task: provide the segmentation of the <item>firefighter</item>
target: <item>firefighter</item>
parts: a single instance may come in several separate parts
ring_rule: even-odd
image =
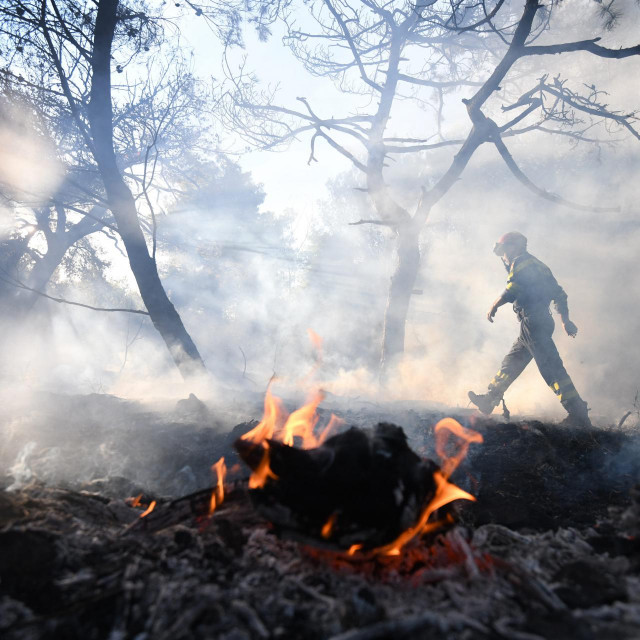
[[[548,307],[552,300],[561,318],[565,330],[569,336],[576,337],[577,327],[569,318],[567,296],[547,266],[527,252],[527,238],[519,232],[510,232],[503,235],[494,246],[494,253],[502,259],[508,273],[506,288],[492,305],[487,315],[488,320],[492,323],[498,308],[507,303],[513,303],[513,307],[521,324],[520,334],[503,361],[500,369],[489,385],[487,394],[479,394],[469,391],[468,396],[483,414],[489,415],[500,402],[506,390],[533,358],[546,383],[551,387],[568,413],[563,424],[592,426],[588,414],[587,404],[582,400],[568,374],[552,338],[554,322]]]

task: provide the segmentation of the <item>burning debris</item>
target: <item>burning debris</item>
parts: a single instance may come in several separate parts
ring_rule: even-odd
[[[469,442],[482,442],[482,437],[451,419],[441,421],[435,428],[443,461],[442,470],[431,460],[424,460],[412,451],[402,428],[384,421],[368,432],[354,427],[333,436],[327,437],[338,422],[334,415],[318,438],[313,433],[318,421],[316,410],[323,394],[317,393],[308,404],[288,416],[281,401],[273,396],[270,390],[266,394],[263,420],[252,430],[237,440],[234,445],[241,457],[253,471],[249,484],[253,501],[258,511],[283,532],[329,548],[353,553],[357,551],[396,554],[407,541],[435,525],[428,523],[429,515],[455,499],[474,500],[473,496],[446,481],[465,455]],[[455,433],[462,443],[451,458],[445,455],[448,433]],[[298,439],[303,448],[292,446]]]
[[[416,523],[425,505],[432,500],[436,492],[434,474],[438,468],[433,462],[421,460],[408,446],[402,428],[382,422],[371,431],[352,428],[327,440],[323,445],[312,449],[301,449],[270,439],[258,445],[241,439],[235,442],[240,455],[254,471],[258,469],[264,456],[268,455],[270,472],[263,486],[250,490],[258,511],[282,530],[295,532],[317,542],[323,541],[334,548],[346,551],[356,545],[365,550],[392,542],[403,531]]]

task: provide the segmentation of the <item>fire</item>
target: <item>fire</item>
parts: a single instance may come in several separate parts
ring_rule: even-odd
[[[404,531],[395,541],[376,550],[379,553],[387,555],[399,555],[401,549],[405,544],[418,535],[428,533],[442,526],[440,522],[428,523],[430,516],[437,510],[455,500],[462,499],[475,501],[475,497],[447,480],[466,455],[470,444],[483,442],[482,435],[475,431],[465,428],[453,418],[444,418],[435,425],[434,430],[436,437],[436,451],[442,460],[441,470],[434,473],[436,488],[435,495],[423,511],[417,524]],[[454,444],[454,453],[450,455],[446,452],[450,445],[450,435],[458,437]]]
[[[302,448],[310,448],[318,446],[318,441],[313,432],[318,420],[318,417],[316,412],[317,408],[324,398],[324,393],[321,391],[317,391],[308,403],[291,414],[284,425],[284,432],[283,443],[293,447],[295,436],[302,438]]]
[[[375,552],[386,555],[399,555],[402,547],[419,534],[425,534],[435,530],[441,526],[442,522],[428,522],[431,515],[440,508],[453,501],[459,499],[463,499],[475,501],[475,497],[451,483],[449,483],[442,472],[438,471],[434,473],[434,478],[436,485],[436,491],[434,496],[423,512],[417,524],[407,529],[395,540],[391,543],[377,549]]]
[[[327,425],[323,430],[317,440],[319,446],[324,443],[331,433],[336,429],[345,424],[345,421],[334,414],[332,414],[329,421]]]
[[[127,499],[130,500],[130,506],[135,508],[141,505],[141,500],[143,495],[141,492],[139,495],[133,498]]]
[[[337,513],[333,513],[322,527],[321,534],[323,538],[327,539],[331,536],[335,522],[337,518]]]
[[[261,446],[264,450],[261,461],[248,480],[250,489],[261,488],[265,484],[268,478],[277,479],[276,475],[270,470],[269,440],[275,438],[290,446],[294,444],[296,438],[300,438],[302,448],[311,448],[319,446],[333,429],[341,423],[340,419],[332,415],[331,419],[319,437],[315,436],[314,429],[318,421],[317,408],[324,398],[324,393],[318,389],[312,396],[309,402],[289,415],[280,399],[271,393],[271,382],[265,395],[263,418],[255,428],[243,435],[242,439]]]
[[[466,457],[470,443],[479,443],[484,442],[481,434],[470,429],[465,428],[452,418],[444,418],[437,423],[434,429],[436,440],[436,450],[442,461],[441,468],[445,478],[449,478],[461,462]],[[455,450],[453,454],[448,453],[451,435],[457,436],[457,439],[454,443]]]
[[[149,505],[147,509],[141,514],[140,513],[140,518],[143,518],[150,514],[155,508],[156,504],[156,502],[154,499]]]
[[[268,447],[268,443],[264,442],[263,445],[265,449],[262,459],[259,465],[251,475],[249,481],[249,488],[253,489],[260,488],[265,484],[268,478],[276,480],[277,476],[270,470],[270,456]]]
[[[308,328],[307,331],[309,337],[313,345],[316,350],[318,360],[321,360],[322,352],[322,345],[323,341],[321,337],[315,332],[310,328]]]
[[[263,487],[268,478],[277,479],[276,475],[271,471],[268,439],[275,438],[290,446],[294,445],[295,438],[300,438],[302,448],[311,448],[320,446],[332,431],[345,422],[334,415],[318,437],[313,433],[318,421],[317,408],[325,395],[320,391],[315,392],[307,404],[288,415],[280,399],[273,396],[269,387],[265,396],[265,409],[262,421],[242,438],[261,446],[263,450],[262,459],[250,478],[249,487],[253,489]],[[483,442],[482,436],[473,430],[465,428],[452,418],[445,418],[437,423],[434,429],[436,437],[436,451],[442,460],[441,470],[434,473],[435,493],[428,505],[423,510],[417,523],[406,530],[392,542],[374,550],[373,554],[399,555],[403,546],[417,536],[435,530],[441,526],[442,522],[429,522],[431,515],[439,509],[452,501],[461,499],[475,501],[475,497],[447,480],[466,455],[470,444]],[[337,517],[334,512],[322,527],[321,534],[324,539],[331,537]],[[352,555],[364,545],[351,545],[347,555]]]
[[[224,458],[223,456],[211,467],[212,471],[216,474],[217,480],[216,486],[213,489],[210,501],[209,514],[210,516],[214,511],[224,500],[224,480],[226,476],[227,470]]]
[[[242,436],[242,440],[248,440],[256,444],[262,443],[264,440],[273,438],[276,427],[280,425],[287,415],[280,399],[272,395],[271,390],[271,383],[270,383],[265,394],[263,419],[256,427]]]
[[[277,480],[277,476],[270,468],[270,441],[277,440],[288,446],[298,445],[305,449],[319,447],[344,421],[334,415],[318,437],[314,432],[319,419],[317,409],[325,394],[320,390],[316,391],[305,405],[289,415],[280,399],[274,396],[271,391],[272,379],[265,394],[263,418],[257,426],[241,437],[256,447],[256,453],[262,457],[250,466],[254,469],[249,480],[249,488],[254,489],[262,488],[268,479]],[[371,551],[372,555],[399,555],[404,545],[415,537],[441,527],[443,522],[428,522],[433,513],[450,502],[461,499],[475,501],[472,495],[449,482],[449,478],[466,455],[470,444],[483,442],[482,436],[475,431],[465,428],[452,418],[445,418],[435,425],[436,450],[442,461],[440,470],[434,473],[435,492],[432,498],[423,510],[415,524],[404,531],[392,542]],[[322,537],[327,540],[333,535],[337,519],[337,513],[332,513],[320,530]],[[309,329],[309,334],[320,358],[322,341],[316,334]],[[353,544],[346,553],[350,556],[363,548],[364,544]],[[212,498],[213,509],[219,503],[217,493]]]

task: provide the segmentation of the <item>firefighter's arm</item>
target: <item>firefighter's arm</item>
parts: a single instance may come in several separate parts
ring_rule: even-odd
[[[557,291],[554,300],[555,307],[561,318],[566,333],[571,337],[575,337],[578,330],[577,326],[571,321],[569,317],[568,300],[567,295],[561,286],[557,285]]]
[[[578,329],[576,325],[567,317],[562,319],[563,325],[566,332],[570,337],[574,337],[577,335]]]
[[[493,319],[499,307],[509,302],[513,301],[512,296],[508,290],[505,290],[493,303],[487,315],[489,322],[493,323]]]

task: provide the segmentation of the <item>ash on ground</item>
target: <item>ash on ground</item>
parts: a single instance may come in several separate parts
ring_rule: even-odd
[[[141,511],[125,499],[142,494],[144,502],[157,501],[156,511],[172,514],[172,499],[212,486],[211,465],[223,454],[233,467],[232,441],[250,428],[260,413],[258,400],[241,412],[221,412],[192,400],[166,412],[105,396],[59,398],[37,409],[23,407],[17,415],[4,410],[0,448],[0,462],[6,473],[0,495],[0,634],[6,638],[223,638],[231,640],[254,638],[503,638],[529,640],[540,638],[637,638],[640,633],[640,540],[639,439],[631,422],[590,432],[530,420],[507,423],[477,418],[463,411],[451,415],[482,433],[485,443],[474,446],[451,480],[477,497],[477,503],[458,503],[456,524],[409,547],[401,556],[359,561],[277,537],[271,526],[254,512],[240,481],[212,516],[182,511],[158,531],[136,527]],[[356,405],[341,412],[348,425],[370,426],[386,421],[402,425],[415,452],[435,460],[433,427],[444,412],[375,405]]]

